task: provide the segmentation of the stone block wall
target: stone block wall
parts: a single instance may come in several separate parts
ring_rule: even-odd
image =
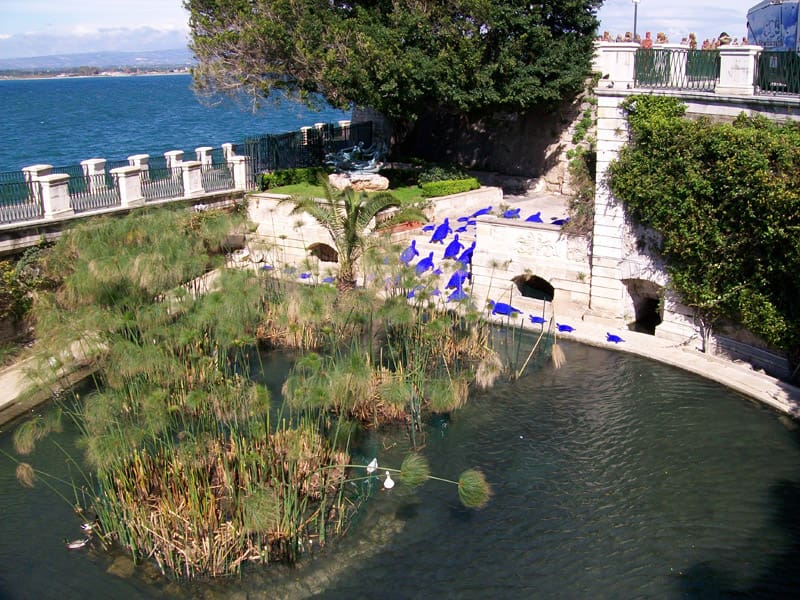
[[[555,295],[551,306],[546,307],[560,314],[581,315],[589,303],[590,286],[589,281],[590,263],[587,241],[583,238],[564,235],[558,227],[547,224],[526,223],[491,217],[484,217],[478,220],[477,237],[480,241],[473,256],[474,297],[479,301],[491,299],[510,303],[521,310],[534,314],[541,314],[543,303],[538,299],[523,297],[513,280],[519,276],[537,276],[546,281],[555,288]]]
[[[332,241],[327,231],[308,215],[304,214],[291,215],[292,205],[279,203],[287,195],[262,193],[251,195],[248,204],[248,216],[258,227],[249,237],[247,245],[249,254],[267,265],[279,269],[290,267],[300,270],[313,270],[325,274],[334,274],[338,269],[335,262],[322,262],[311,255],[309,247],[317,243],[324,243],[332,247]]]

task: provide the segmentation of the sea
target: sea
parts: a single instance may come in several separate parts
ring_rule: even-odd
[[[188,158],[200,146],[218,147],[225,143],[241,144],[248,137],[292,131],[321,122],[329,123],[350,118],[350,111],[337,110],[321,100],[314,109],[278,94],[262,100],[255,111],[246,98],[209,101],[193,92],[191,74],[167,74],[161,75],[74,77],[38,79],[0,80],[0,173],[19,170],[23,167],[36,164],[49,164],[57,167],[75,165],[88,158],[123,159],[134,154],[160,155],[169,150],[183,150]]]

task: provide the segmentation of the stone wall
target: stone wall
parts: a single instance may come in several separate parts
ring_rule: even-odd
[[[559,315],[582,315],[589,303],[590,286],[589,281],[590,264],[588,243],[585,238],[565,235],[558,227],[547,224],[530,223],[492,217],[483,217],[478,220],[476,236],[480,241],[473,256],[474,295],[476,299],[490,299],[509,303],[523,311],[534,314],[542,314],[543,303],[540,299],[524,298],[513,280],[520,276],[536,276],[546,281],[555,288],[555,294],[551,305],[545,307],[547,311],[545,317],[549,319],[552,310]]]
[[[800,119],[800,98],[756,95],[752,84],[754,48],[723,48],[721,73],[716,93],[679,90],[634,89],[633,62],[636,46],[628,44],[599,45],[596,69],[604,75],[595,91],[598,97],[597,130],[597,162],[594,241],[591,274],[591,308],[586,317],[629,324],[635,315],[638,294],[660,294],[661,323],[656,327],[655,336],[702,348],[705,333],[693,309],[683,304],[679,296],[671,290],[665,266],[650,249],[655,241],[653,233],[628,222],[623,208],[604,185],[607,167],[627,142],[628,130],[626,117],[620,109],[621,102],[631,94],[644,93],[677,97],[686,104],[688,117],[707,117],[717,120],[732,120],[742,113],[749,116],[762,115],[778,121]],[[762,344],[740,328],[712,331],[708,339],[708,351],[734,359],[743,360],[776,376],[784,377],[789,373],[786,357],[765,349]]]
[[[530,179],[532,190],[569,194],[566,152],[575,146],[571,143],[575,126],[586,107],[585,96],[581,96],[563,102],[556,110],[536,110],[524,113],[498,113],[475,120],[463,115],[436,114],[424,116],[416,123],[399,149],[402,154],[421,157],[435,162],[448,162],[461,164],[478,171],[490,172]],[[486,180],[487,185],[495,185],[492,181]],[[520,190],[508,190],[516,194]]]
[[[247,250],[250,260],[277,269],[293,268],[302,271],[312,271],[326,275],[334,275],[338,270],[336,262],[323,262],[309,253],[309,247],[321,243],[332,246],[332,241],[327,231],[318,224],[313,218],[306,214],[291,215],[292,204],[281,204],[280,201],[288,196],[279,194],[261,193],[250,196],[248,204],[248,218],[257,225],[257,229],[248,237]]]

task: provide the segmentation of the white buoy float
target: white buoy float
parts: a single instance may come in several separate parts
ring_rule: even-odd
[[[373,458],[368,464],[366,467],[366,472],[371,475],[373,473],[377,470],[378,466],[377,458]]]
[[[389,471],[386,471],[386,478],[384,482],[384,488],[388,490],[393,488],[395,484],[394,480],[391,477]]]

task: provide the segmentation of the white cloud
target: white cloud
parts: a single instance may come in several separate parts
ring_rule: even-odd
[[[13,34],[48,32],[62,32],[74,29],[93,31],[109,27],[119,27],[136,28],[143,26],[186,30],[188,26],[188,14],[182,5],[182,0],[81,0],[74,2],[62,0],[1,0],[0,5],[0,20],[6,33]]]
[[[657,32],[665,32],[671,41],[678,42],[690,32],[695,32],[699,40],[716,37],[724,31],[733,37],[740,38],[746,36],[746,13],[759,0],[727,0],[723,3],[706,0],[641,0],[638,7],[637,31],[642,35],[647,31],[651,31],[654,37]],[[600,32],[608,31],[613,35],[632,32],[634,19],[634,5],[632,0],[606,0],[597,14],[601,22]]]
[[[60,54],[68,54],[105,51],[130,52],[173,49],[187,47],[188,40],[186,32],[178,29],[162,30],[146,27],[136,29],[118,28],[108,28],[101,31],[88,31],[78,34],[71,32],[61,35],[21,34],[0,38],[0,58],[19,58]]]

